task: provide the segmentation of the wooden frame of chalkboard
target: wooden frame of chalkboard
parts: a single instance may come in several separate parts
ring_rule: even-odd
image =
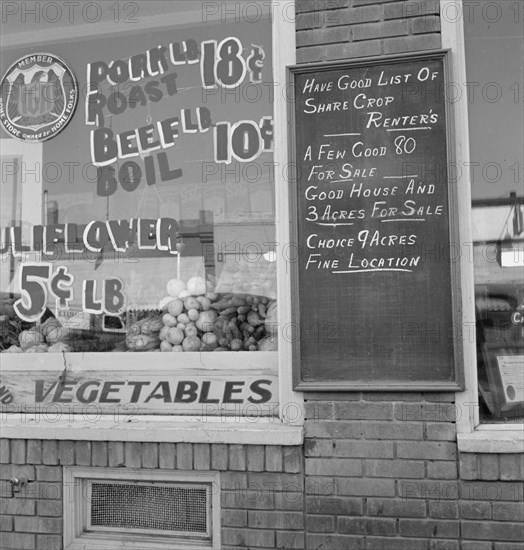
[[[447,49],[397,56],[377,57],[288,67],[288,108],[291,125],[289,194],[292,243],[299,252],[290,264],[293,311],[293,387],[300,391],[453,391],[464,390],[459,262],[457,192],[450,169],[454,158],[451,113],[446,101],[446,85],[450,80]]]

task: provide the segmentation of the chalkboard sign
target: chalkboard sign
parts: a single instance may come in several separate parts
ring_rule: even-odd
[[[301,390],[454,390],[462,388],[459,342],[463,336],[453,316],[459,306],[455,267],[458,261],[454,228],[455,186],[447,171],[450,157],[446,108],[446,51],[430,53],[291,67],[289,71],[293,125],[292,143],[291,214],[295,242],[298,246],[298,261],[293,263],[293,306],[295,310],[294,367],[295,388]]]

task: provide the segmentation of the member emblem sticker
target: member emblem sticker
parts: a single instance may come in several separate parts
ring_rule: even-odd
[[[0,122],[5,131],[15,138],[24,141],[40,142],[52,138],[62,131],[72,118],[78,99],[78,85],[73,73],[61,59],[51,54],[40,53],[26,56],[15,62],[2,78],[0,102]]]

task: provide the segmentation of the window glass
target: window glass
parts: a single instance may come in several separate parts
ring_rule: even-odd
[[[2,30],[9,46],[2,57],[2,143],[13,141],[20,145],[20,155],[2,154],[0,346],[4,352],[29,352],[276,351],[276,318],[275,192],[273,158],[273,101],[272,24],[267,5],[250,2],[249,12],[239,3],[192,2],[135,2],[137,14],[104,11],[96,25],[77,17],[78,34],[73,34],[67,20],[53,25],[41,19],[34,42],[26,42],[32,23],[5,25]],[[42,147],[36,175],[26,178],[27,156],[35,147]]]
[[[474,268],[479,395],[481,421],[522,421],[524,405],[524,229],[523,223],[524,201],[524,136],[523,97],[524,89],[522,63],[524,52],[522,13],[517,3],[500,0],[484,4],[464,1],[464,18],[469,116]]]

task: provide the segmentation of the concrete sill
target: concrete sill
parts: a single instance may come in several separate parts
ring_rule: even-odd
[[[476,453],[493,453],[497,454],[506,453],[524,453],[524,425],[499,426],[495,425],[484,425],[479,427],[472,433],[457,433],[458,446],[458,450],[465,453],[469,452]]]
[[[297,446],[303,443],[303,426],[284,424],[277,418],[268,417],[250,418],[226,417],[170,417],[144,416],[134,417],[132,421],[124,422],[123,418],[101,417],[88,421],[80,415],[71,415],[54,423],[48,419],[44,421],[41,416],[26,414],[22,417],[18,414],[5,414],[1,414],[0,427],[1,437],[9,439],[35,439],[110,441],[201,443],[249,444]]]

